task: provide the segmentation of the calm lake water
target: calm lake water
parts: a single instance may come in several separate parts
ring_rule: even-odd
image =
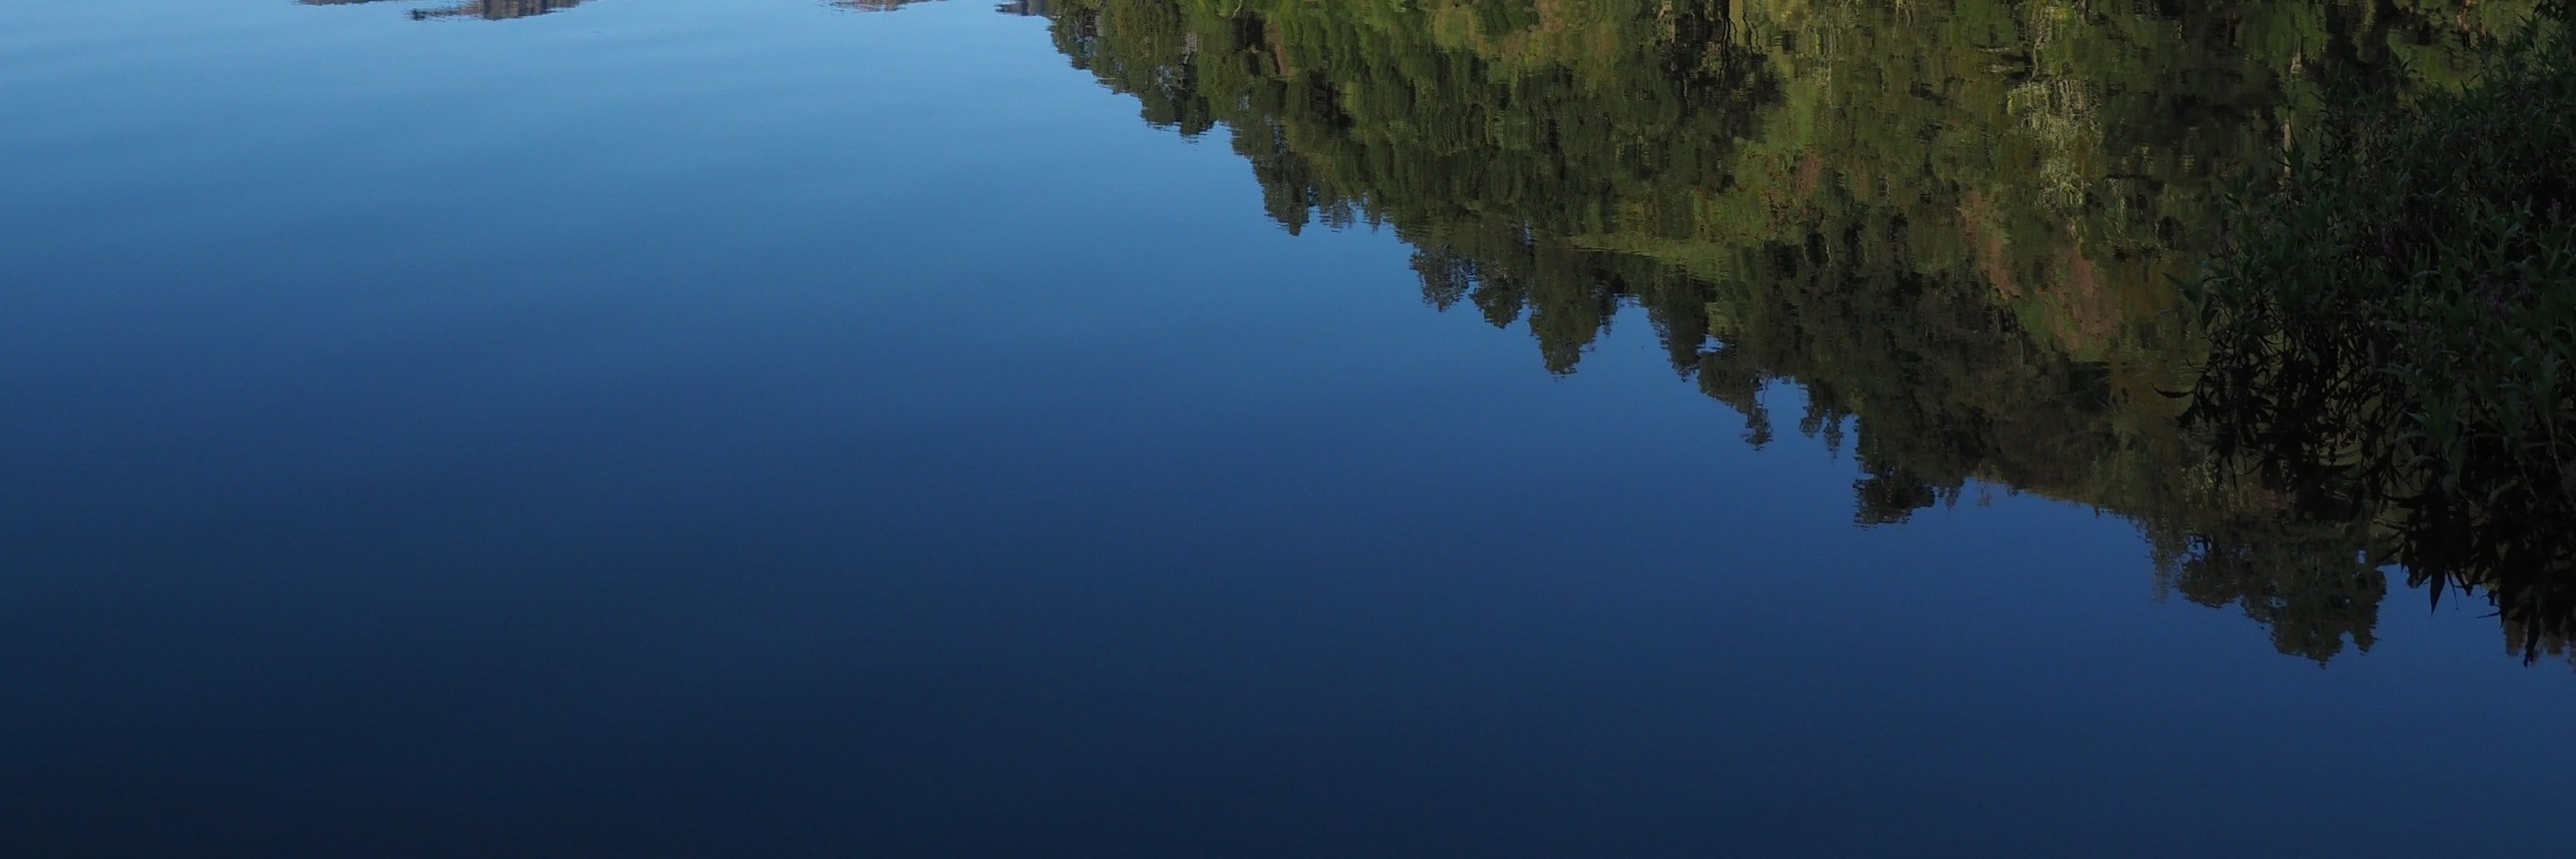
[[[1868,4],[1443,5],[1097,0],[1071,5],[515,0],[463,4],[109,0],[0,6],[0,689],[0,855],[1570,856],[2549,855],[2560,853],[2576,681],[2551,641],[2530,649],[2476,597],[2414,589],[2361,558],[2372,537],[2212,475],[2171,420],[2190,357],[2169,278],[2189,273],[2227,171],[2260,162],[2320,77],[2402,59],[2442,76],[2495,21],[2330,3],[2268,3],[2222,15],[1964,0],[1888,13]]]

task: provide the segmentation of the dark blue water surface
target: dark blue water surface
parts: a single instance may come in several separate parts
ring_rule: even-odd
[[[2393,588],[2369,650],[2319,663],[2276,653],[2262,624],[2160,595],[2147,544],[2129,520],[1991,484],[1893,526],[1853,526],[1854,458],[1804,433],[1744,445],[1741,416],[1676,379],[1642,312],[1629,309],[1569,376],[1544,370],[1526,329],[1424,308],[1409,246],[1389,227],[1283,231],[1225,131],[1189,138],[1138,120],[1138,102],[1068,65],[1048,22],[961,0],[869,15],[805,1],[602,0],[538,17],[417,21],[398,4],[308,6],[261,0],[0,3],[0,721],[0,855],[975,855],[979,856],[2546,855],[2559,851],[2576,687],[2561,664],[2507,658],[2482,604]],[[1783,384],[1761,396],[1793,414],[1806,393]]]

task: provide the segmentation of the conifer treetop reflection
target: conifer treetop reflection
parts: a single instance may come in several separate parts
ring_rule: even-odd
[[[1546,370],[1567,374],[1625,306],[1643,311],[1679,373],[1746,416],[1745,440],[1760,446],[1777,431],[1759,393],[1777,383],[1805,389],[1798,430],[1857,454],[1856,522],[1883,526],[1990,485],[2086,504],[2136,521],[2153,546],[2162,591],[2213,607],[2233,606],[2268,628],[2281,652],[2321,661],[2372,645],[2390,533],[2366,511],[2319,510],[2221,460],[2176,421],[2202,347],[2173,287],[2204,259],[2227,180],[2269,160],[2320,82],[2334,75],[2401,66],[2444,75],[2532,12],[2533,3],[2484,4],[2461,16],[2385,4],[2271,3],[2193,10],[1991,0],[1897,11],[1866,3],[1609,2],[1573,8],[1509,2],[1354,8],[1257,0],[1070,0],[1053,10],[1057,48],[1112,89],[1137,97],[1145,121],[1194,137],[1222,127],[1258,177],[1269,214],[1287,230],[1384,223],[1412,245],[1426,303],[1471,310],[1498,327],[1526,320]],[[2508,650],[2564,652],[2560,640],[2507,629]]]

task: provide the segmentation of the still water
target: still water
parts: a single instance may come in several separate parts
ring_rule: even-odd
[[[0,855],[1588,856],[2556,854],[2576,683],[2553,640],[2530,645],[2476,597],[2414,589],[2368,562],[2368,528],[2298,517],[2265,491],[2214,477],[2172,422],[2191,351],[2169,283],[2189,272],[2223,176],[2264,157],[2320,75],[2403,60],[2435,76],[2501,21],[2345,3],[2266,3],[2217,14],[2048,3],[1479,5],[1082,0],[1072,5],[878,2],[113,0],[0,5],[0,689]]]

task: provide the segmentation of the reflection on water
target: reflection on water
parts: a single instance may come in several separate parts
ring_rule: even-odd
[[[864,12],[885,12],[896,11],[905,6],[923,2],[934,2],[934,0],[830,0],[830,6],[851,11]]]
[[[465,17],[498,20],[537,16],[577,6],[590,0],[473,0],[459,5],[411,10],[409,14],[415,20]],[[896,11],[907,5],[935,0],[826,0],[830,6],[851,11],[866,12]],[[1047,14],[1048,0],[1010,0],[997,5],[997,11],[1010,15],[1039,16]],[[302,5],[346,5],[385,2],[390,0],[295,0]]]
[[[498,20],[528,17],[546,14],[580,5],[589,0],[472,0],[458,5],[424,9],[413,9],[409,14],[416,20],[465,17]],[[336,5],[383,2],[387,0],[296,0],[303,5]]]
[[[1411,246],[1427,304],[1477,313],[1498,327],[1527,320],[1547,371],[1570,374],[1624,306],[1641,308],[1679,373],[1745,416],[1744,440],[1760,447],[1778,430],[1760,395],[1781,383],[1806,392],[1797,431],[1854,452],[1866,476],[1853,487],[1856,523],[1882,526],[1997,486],[2091,506],[2133,520],[2151,540],[2162,590],[2210,607],[2234,607],[2269,628],[2279,651],[2324,662],[2348,647],[2369,649],[2389,559],[2423,556],[2424,519],[2313,500],[2315,486],[2220,458],[2179,420],[2202,350],[2175,288],[2207,252],[2224,183],[2273,157],[2324,79],[2392,67],[2437,84],[2458,79],[2480,48],[2538,8],[2526,0],[2437,13],[2398,4],[2282,3],[2186,10],[1990,0],[1936,8],[1619,0],[1567,11],[1514,2],[1368,7],[1202,0],[1015,0],[997,12],[1052,18],[1056,47],[1110,88],[1139,99],[1146,121],[1194,137],[1223,126],[1259,180],[1269,215],[1287,229],[1387,224]],[[2508,612],[2507,647],[2528,657],[2565,652],[2566,619]],[[511,19],[572,7],[584,0],[480,0],[413,16]],[[849,11],[893,11],[918,0],[830,0]],[[2452,544],[2491,536],[2447,526]]]
[[[1864,3],[1603,2],[1572,10],[1513,2],[1351,7],[1255,0],[1069,0],[1052,11],[1057,48],[1110,87],[1138,98],[1146,121],[1193,137],[1223,126],[1260,181],[1268,213],[1286,228],[1387,224],[1412,245],[1426,303],[1476,312],[1499,327],[1526,317],[1547,370],[1568,374],[1623,306],[1641,307],[1679,372],[1746,416],[1745,440],[1760,446],[1777,431],[1758,394],[1777,383],[1805,389],[1798,431],[1853,450],[1867,474],[1854,488],[1856,521],[1884,525],[1997,485],[2092,506],[2133,520],[2153,544],[2163,589],[2205,606],[2234,607],[2268,628],[2279,651],[2325,662],[2348,646],[2367,651],[2386,584],[2377,564],[2409,536],[2371,512],[2296,503],[2300,492],[2220,463],[2176,421],[2200,355],[2174,284],[2197,271],[2226,180],[2271,159],[2321,79],[2395,65],[2436,83],[2458,76],[2481,46],[2534,10],[2530,2],[2427,11],[2407,4],[2263,3],[2198,8],[1997,2],[1895,7]],[[2530,656],[2565,652],[2559,637],[2508,626],[2508,647]]]
[[[2495,24],[2363,4],[1771,4],[1081,0],[1074,5],[935,3],[894,15],[844,14],[824,0],[736,4],[627,0],[538,21],[428,26],[402,9],[510,9],[439,0],[345,9],[155,1],[0,6],[0,103],[12,106],[0,184],[0,474],[0,808],[0,855],[496,855],[580,842],[609,854],[1283,856],[2126,855],[2551,854],[2549,780],[2570,758],[2550,719],[2493,720],[2444,743],[2415,742],[2423,724],[2576,708],[2576,686],[2493,656],[2491,621],[2435,616],[2364,558],[2400,531],[2214,463],[2176,396],[2209,350],[2165,279],[2191,277],[2220,187],[2312,117],[2293,98],[2333,71],[2405,59],[2432,76]],[[2476,797],[2495,824],[2458,828],[2426,794]]]

